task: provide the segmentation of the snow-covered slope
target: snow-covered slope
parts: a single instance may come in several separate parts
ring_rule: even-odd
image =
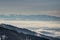
[[[0,24],[0,28],[1,27],[12,30],[19,32],[17,33],[22,33],[31,35],[35,35],[38,34],[34,32],[24,28],[18,28],[14,26],[6,24]]]
[[[31,31],[27,29],[23,28],[18,28],[14,26],[6,24],[0,24],[0,31],[1,29],[1,28],[5,28],[6,29],[15,31],[20,34],[22,33],[28,35],[36,36],[41,38],[44,39],[45,38],[47,40],[55,40],[59,39],[60,40],[58,37],[57,39],[58,35],[57,37],[47,36],[48,34],[52,34],[51,33],[43,31],[40,33]],[[45,34],[47,35],[44,35]],[[53,36],[54,36],[54,35],[53,34]]]

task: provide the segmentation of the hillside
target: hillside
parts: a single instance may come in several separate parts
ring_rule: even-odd
[[[39,36],[29,35],[29,34],[25,34],[23,32],[21,32],[20,33],[15,30],[12,30],[8,28],[6,26],[10,27],[12,25],[8,26],[7,24],[6,25],[5,24],[2,24],[0,25],[0,40],[48,40],[48,39],[42,37],[38,37]],[[13,25],[12,28],[15,28]],[[2,25],[4,25],[4,27]],[[20,28],[21,29],[21,28]],[[27,29],[26,29],[27,30]],[[21,31],[22,31],[22,30]]]

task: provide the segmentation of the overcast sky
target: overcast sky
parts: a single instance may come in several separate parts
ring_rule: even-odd
[[[2,14],[6,14],[4,15],[9,14],[14,14],[27,15],[41,15],[41,14],[45,15],[49,15],[60,16],[60,0],[0,0],[0,16]]]

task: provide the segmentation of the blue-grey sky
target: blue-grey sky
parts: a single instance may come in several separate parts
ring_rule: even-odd
[[[60,16],[60,0],[0,0],[0,16],[2,14],[6,14],[4,15],[9,14],[17,14],[20,15],[18,14],[22,15],[20,14],[25,15],[41,15],[41,14],[45,15],[49,15]]]

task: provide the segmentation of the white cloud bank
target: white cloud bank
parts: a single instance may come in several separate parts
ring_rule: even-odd
[[[14,21],[1,20],[0,19],[0,23],[4,23],[14,25],[18,27],[25,27],[23,28],[31,27],[35,28],[46,27],[50,27],[48,28],[53,27],[51,28],[56,27],[60,27],[60,22],[58,21],[16,21],[12,20]],[[58,24],[58,22],[59,22],[59,23]]]

